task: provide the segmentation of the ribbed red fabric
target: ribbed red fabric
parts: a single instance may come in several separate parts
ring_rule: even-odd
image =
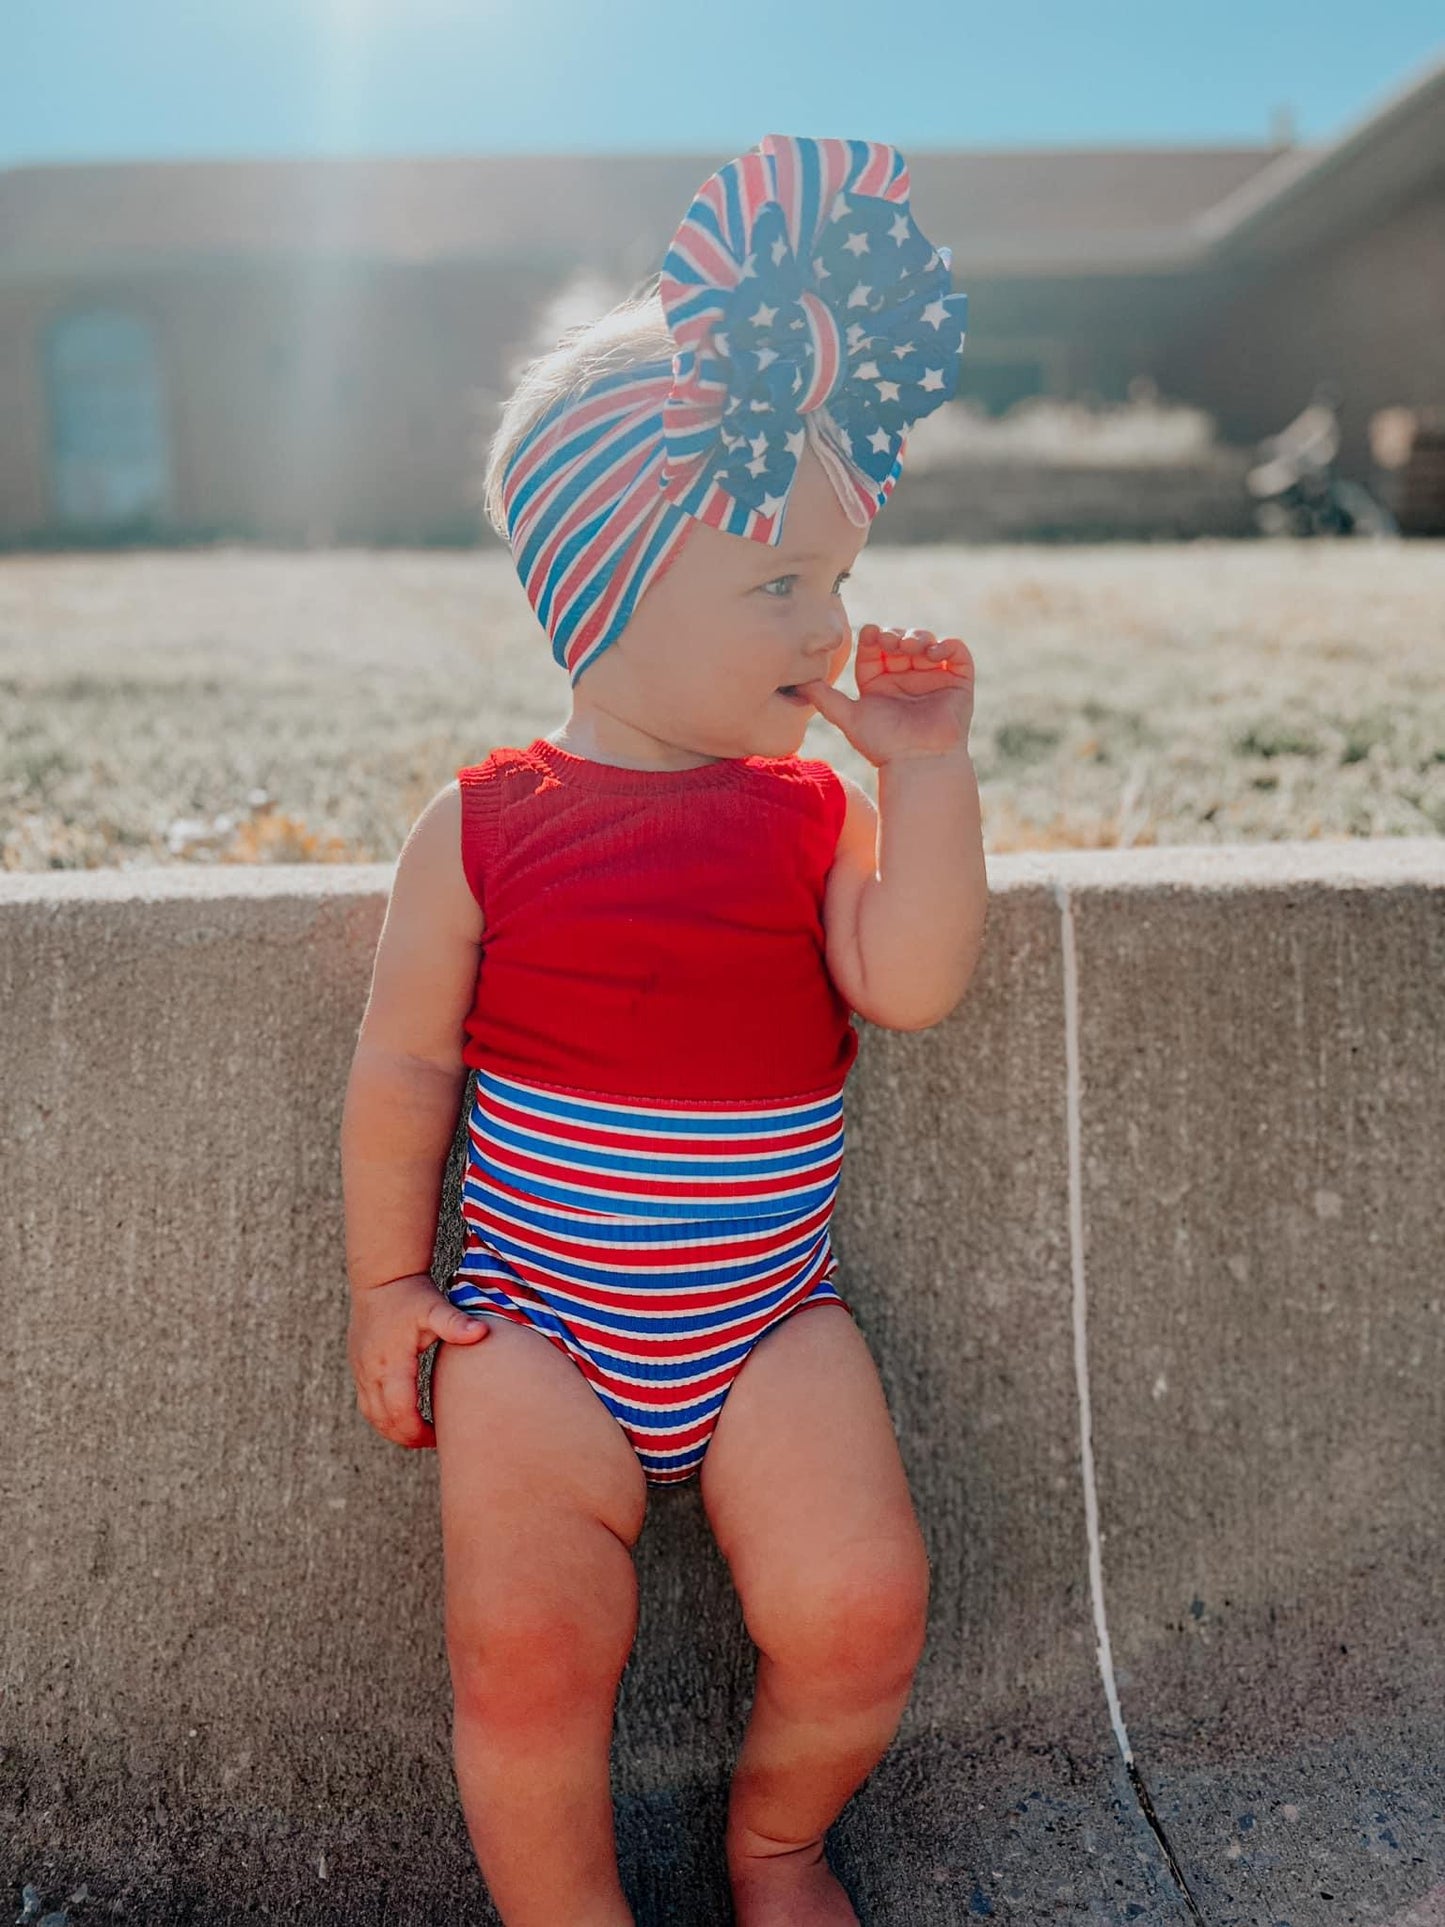
[[[673,772],[626,769],[581,758],[540,737],[525,748],[498,748],[482,764],[460,768],[463,866],[485,921],[475,1000],[465,1023],[465,1063],[567,1091],[690,1102],[747,1103],[841,1088],[859,1048],[848,1005],[826,969],[822,903],[847,803],[841,780],[824,761],[753,756]]]

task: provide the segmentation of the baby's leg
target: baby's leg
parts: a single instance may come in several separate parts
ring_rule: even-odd
[[[732,1783],[727,1830],[727,1857],[739,1927],[841,1927],[858,1919],[824,1857],[824,1832],[890,1745],[905,1707],[925,1637],[929,1563],[878,1373],[864,1337],[846,1310],[826,1304],[801,1308],[763,1335],[728,1394],[701,1468],[701,1500],[735,1583],[747,1628],[759,1650],[754,1706]]]
[[[637,1583],[631,1553],[646,1516],[646,1486],[640,1463],[619,1426],[569,1358],[539,1332],[494,1317],[491,1335],[470,1349],[442,1344],[434,1364],[432,1399],[440,1467],[447,1642],[454,1697],[454,1756],[462,1806],[484,1879],[506,1927],[632,1927],[617,1868],[608,1762],[616,1694],[637,1627]]]

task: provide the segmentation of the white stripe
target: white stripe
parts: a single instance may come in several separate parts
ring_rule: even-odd
[[[1126,1766],[1134,1761],[1119,1704],[1106,1615],[1096,1480],[1091,1433],[1092,1427],[1086,1325],[1086,1298],[1082,1204],[1078,981],[1072,906],[1067,886],[1056,879],[1050,887],[1061,912],[1064,990],[1070,1248],[1073,1288],[1074,1355],[1080,1419],[1081,1457],[1092,1603],[1097,1639],[1097,1657],[1115,1736]]]

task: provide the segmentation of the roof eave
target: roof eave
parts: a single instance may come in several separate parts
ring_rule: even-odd
[[[1220,265],[1269,252],[1290,252],[1323,239],[1364,216],[1383,199],[1393,198],[1445,168],[1445,58],[1430,63],[1340,138],[1322,148],[1289,151],[1187,225],[1198,246]]]

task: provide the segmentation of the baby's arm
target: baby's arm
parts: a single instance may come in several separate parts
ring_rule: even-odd
[[[416,1412],[416,1357],[434,1338],[477,1339],[487,1325],[449,1305],[430,1280],[442,1182],[467,1075],[461,1052],[464,1021],[475,992],[482,914],[461,870],[460,793],[455,781],[435,797],[414,824],[398,860],[346,1093],[341,1132],[347,1263],[353,1308],[350,1355],[362,1412],[385,1436],[406,1445],[432,1445],[435,1437]]]
[[[856,782],[842,777],[848,803],[825,893],[826,956],[830,974],[851,1007],[875,1025],[917,1031],[941,1022],[962,999],[980,954],[987,909],[987,884],[978,783],[967,745],[973,709],[974,662],[963,640],[869,623],[860,628],[855,668],[859,697],[851,700],[822,679],[800,685],[820,711],[878,771],[878,809]]]

